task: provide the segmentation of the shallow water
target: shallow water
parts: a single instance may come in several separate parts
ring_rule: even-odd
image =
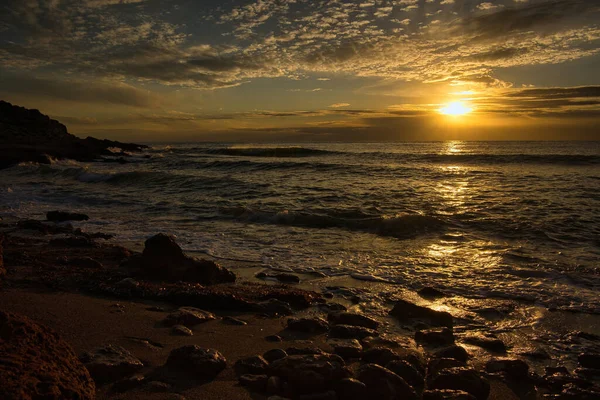
[[[197,144],[154,147],[143,156],[134,156],[130,164],[58,162],[49,166],[26,164],[0,171],[0,214],[40,218],[46,210],[66,209],[88,213],[92,220],[81,225],[84,229],[115,233],[118,241],[139,242],[158,231],[175,233],[186,250],[300,272],[319,271],[330,277],[345,276],[393,283],[396,289],[416,289],[429,284],[461,298],[514,300],[540,307],[600,314],[598,292],[600,281],[600,142],[440,142],[430,143],[255,145]]]

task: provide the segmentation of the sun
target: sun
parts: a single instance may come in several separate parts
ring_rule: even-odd
[[[445,106],[438,110],[442,114],[452,116],[461,116],[469,113],[473,110],[462,102],[457,101],[455,102],[449,103]]]

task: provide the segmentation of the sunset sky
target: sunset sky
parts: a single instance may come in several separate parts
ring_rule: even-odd
[[[229,140],[320,141],[341,140],[356,141],[468,139],[600,139],[600,0],[513,0],[491,1],[469,0],[374,0],[352,1],[267,0],[4,0],[0,6],[0,98],[29,108],[37,108],[66,124],[70,133],[125,140],[150,141]],[[447,110],[465,110],[465,115],[448,115]]]

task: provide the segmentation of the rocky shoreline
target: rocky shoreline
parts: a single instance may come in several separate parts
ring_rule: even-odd
[[[535,373],[524,360],[507,357],[505,343],[498,338],[474,333],[463,340],[489,352],[487,359],[476,358],[456,341],[455,316],[399,298],[389,310],[389,317],[411,331],[411,335],[383,332],[380,320],[344,306],[336,294],[299,289],[290,274],[281,275],[279,283],[268,284],[237,277],[235,273],[211,260],[201,260],[185,254],[172,236],[159,234],[147,239],[141,254],[107,241],[111,236],[74,229],[68,222],[88,217],[66,212],[48,213],[48,221],[28,220],[0,221],[2,244],[0,271],[0,333],[0,384],[7,399],[114,399],[157,398],[172,399],[219,398],[330,400],[379,399],[599,399],[600,354],[592,352],[581,353],[575,371],[549,363],[544,374]],[[43,301],[59,294],[79,299],[65,303],[79,314],[84,326],[123,315],[129,319],[143,318],[144,323],[123,321],[123,330],[148,331],[153,339],[132,334],[117,338],[110,335],[112,321],[101,329],[98,346],[90,346],[81,327],[71,328],[70,316],[50,320],[56,330],[65,331],[79,351],[75,352],[68,341],[41,324],[14,312],[24,309],[29,314],[62,313]],[[86,314],[90,303],[107,305],[111,315]],[[41,303],[31,308],[14,298],[40,298]],[[442,295],[431,287],[420,291],[422,297]],[[599,344],[600,337],[587,334],[585,339]],[[210,347],[212,341],[228,348]]]

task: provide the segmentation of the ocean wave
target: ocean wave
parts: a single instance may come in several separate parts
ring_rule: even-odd
[[[263,157],[286,158],[318,156],[337,154],[339,153],[335,151],[301,147],[232,147],[210,148],[203,147],[205,148],[186,148],[176,149],[180,152],[195,153],[200,153],[218,155],[249,157]]]
[[[375,216],[359,211],[352,213],[332,210],[327,213],[316,213],[297,211],[264,211],[242,206],[238,207],[220,207],[221,214],[246,222],[282,225],[322,229],[329,228],[337,228],[372,233],[382,236],[389,236],[404,239],[413,238],[424,234],[441,232],[446,225],[444,221],[435,217],[417,214],[411,214],[392,216]],[[350,217],[355,215],[357,218]]]
[[[375,157],[386,159],[391,159],[408,163],[456,164],[481,165],[529,164],[551,164],[567,166],[595,165],[600,164],[600,156],[592,155],[558,154],[416,154],[386,153],[378,152],[376,153],[360,153],[362,156]]]

